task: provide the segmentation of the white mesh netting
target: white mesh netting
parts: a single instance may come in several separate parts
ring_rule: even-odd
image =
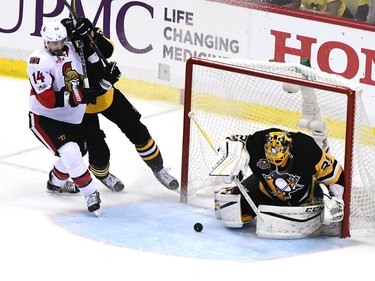
[[[293,131],[300,131],[311,134],[310,130],[296,125],[302,116],[302,103],[307,101],[301,92],[289,93],[283,91],[283,82],[237,73],[232,70],[223,70],[213,67],[194,64],[192,75],[192,92],[185,95],[191,95],[191,107],[188,111],[192,111],[217,148],[226,136],[233,134],[250,134],[258,130],[270,127],[277,127]],[[285,75],[319,82],[332,85],[332,91],[316,89],[314,92],[318,107],[313,109],[319,113],[326,125],[330,151],[344,167],[347,132],[346,126],[347,120],[348,95],[334,92],[335,85],[349,88],[356,91],[355,114],[348,117],[354,119],[354,130],[349,129],[349,133],[353,133],[353,140],[351,192],[350,213],[349,225],[351,234],[375,231],[375,138],[373,129],[370,125],[361,99],[362,91],[359,85],[336,75],[327,74],[302,65],[283,63],[277,63],[231,59],[217,59],[216,62],[273,73],[277,77]],[[192,121],[190,131],[189,164],[188,168],[187,189],[188,195],[199,194],[212,195],[214,189],[223,184],[213,177],[208,177],[217,155]]]

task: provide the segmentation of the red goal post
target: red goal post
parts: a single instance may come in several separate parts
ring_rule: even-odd
[[[356,84],[339,76],[325,73],[297,64],[254,61],[238,59],[219,59],[211,60],[191,58],[186,63],[185,95],[184,100],[182,165],[181,170],[181,202],[187,202],[189,196],[198,194],[213,195],[213,189],[223,184],[208,176],[216,156],[196,126],[192,124],[188,114],[192,111],[216,147],[230,134],[248,134],[267,127],[277,127],[293,131],[300,131],[311,134],[311,130],[297,125],[304,117],[301,104],[311,101],[311,97],[300,92],[288,93],[283,90],[285,83],[313,88],[316,107],[313,112],[318,112],[326,125],[331,153],[337,158],[344,168],[345,184],[344,200],[345,204],[345,215],[342,227],[342,237],[347,237],[354,233],[373,232],[375,228],[375,162],[375,139],[361,99],[362,89]]]

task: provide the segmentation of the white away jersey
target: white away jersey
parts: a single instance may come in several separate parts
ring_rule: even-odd
[[[27,64],[27,74],[32,87],[31,93],[29,99],[29,107],[30,111],[38,115],[44,116],[52,119],[68,123],[77,124],[81,123],[86,109],[86,104],[80,104],[77,106],[73,107],[68,104],[70,92],[66,90],[66,78],[71,71],[82,75],[83,71],[80,59],[72,44],[68,41],[66,44],[66,49],[60,56],[52,55],[43,45],[43,47],[35,51],[28,57]],[[49,108],[40,103],[36,97],[36,95],[43,95],[48,89],[52,89],[55,91],[65,91],[64,100],[64,106],[60,107]]]

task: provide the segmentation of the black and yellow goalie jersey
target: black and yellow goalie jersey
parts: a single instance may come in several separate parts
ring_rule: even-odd
[[[267,161],[264,148],[266,136],[268,133],[282,130],[273,128],[254,133],[253,135],[249,135],[246,142],[246,148],[250,155],[250,160],[249,165],[254,175],[259,181],[259,187],[264,194],[274,200],[280,200],[292,206],[298,206],[310,200],[313,196],[315,187],[314,182],[321,182],[327,185],[338,183],[344,186],[343,177],[343,168],[332,155],[327,154],[318,146],[313,138],[308,135],[298,132],[287,132],[292,140],[290,148],[289,158],[284,167],[277,167]]]

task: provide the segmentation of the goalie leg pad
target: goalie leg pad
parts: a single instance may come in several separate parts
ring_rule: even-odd
[[[299,91],[300,87],[299,85],[288,83],[284,82],[282,86],[282,88],[285,92],[290,93],[297,93]]]
[[[326,123],[325,125],[324,121],[318,119],[318,117],[316,120],[314,116],[314,120],[312,120],[309,126],[309,128],[311,131],[324,132],[326,131]]]
[[[303,128],[309,129],[313,130],[316,125],[312,126],[311,125],[312,122],[317,121],[323,123],[320,113],[320,109],[317,104],[302,102],[302,116],[300,120],[298,121],[297,125]],[[320,123],[318,123],[319,129],[320,131],[321,129]]]
[[[308,237],[322,234],[324,228],[320,219],[321,213],[324,207],[321,203],[316,205],[309,205],[297,207],[282,206],[260,205],[258,207],[265,221],[257,220],[257,226],[256,233],[259,237],[270,238],[287,239]]]
[[[329,148],[328,139],[328,135],[326,130],[320,131],[312,130],[312,134],[311,135],[312,137],[319,146],[320,147],[326,152],[328,152],[330,147]],[[314,120],[313,122],[310,124],[313,124]]]
[[[301,86],[294,84],[285,82],[282,84],[282,88],[285,92],[290,93],[297,93],[299,91],[300,87]],[[288,76],[296,77],[301,78],[302,78],[302,75],[293,71],[286,71],[284,74]]]
[[[327,140],[328,134],[326,129],[326,125],[322,118],[320,113],[320,109],[318,104],[314,89],[307,87],[301,87],[301,91],[303,100],[302,105],[302,117],[297,123],[298,126],[304,128],[312,130],[312,136],[316,142],[324,151],[329,152],[329,145]]]
[[[342,226],[341,222],[337,222],[329,225],[324,225],[324,235],[330,236],[339,237],[341,236]]]
[[[231,189],[224,189],[214,194],[215,200],[215,213],[216,217],[221,219],[222,223],[227,227],[234,228],[239,228],[243,226],[243,223],[241,217],[241,207],[240,203],[241,195],[239,194],[230,194],[229,191]]]
[[[318,105],[314,89],[307,87],[301,87],[301,91],[303,100],[302,105],[302,115],[301,120],[298,121],[297,125],[303,128],[321,131],[321,129],[315,129],[311,127],[311,122],[315,121],[319,121],[323,123],[320,113],[320,109]]]

